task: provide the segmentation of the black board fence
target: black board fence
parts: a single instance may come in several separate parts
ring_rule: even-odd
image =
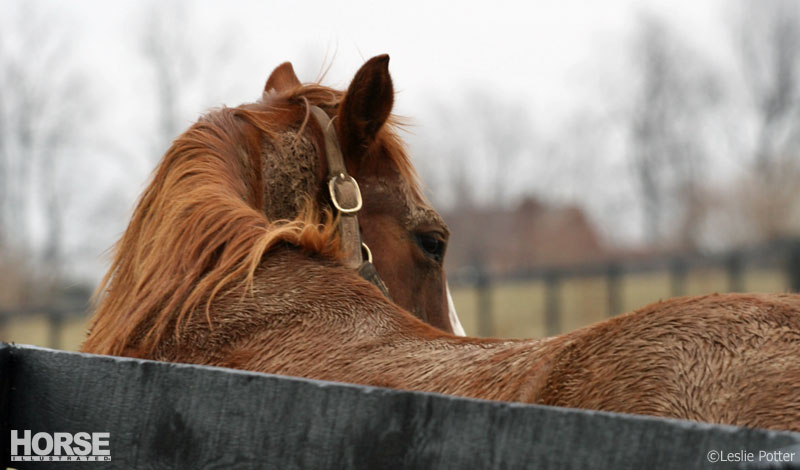
[[[481,265],[472,266],[459,272],[449,273],[448,277],[453,287],[469,286],[477,291],[477,331],[471,333],[486,337],[495,336],[493,328],[494,316],[491,299],[494,287],[505,283],[524,281],[541,282],[545,289],[543,312],[546,334],[552,336],[564,332],[562,321],[563,311],[561,288],[564,283],[572,279],[599,277],[604,279],[607,302],[605,310],[609,318],[624,312],[621,291],[626,276],[663,272],[669,274],[669,296],[677,297],[687,295],[687,277],[691,272],[710,268],[724,270],[727,281],[727,292],[745,292],[744,275],[746,270],[756,268],[767,268],[781,274],[786,280],[787,291],[800,293],[800,239],[789,238],[759,245],[717,253],[687,253],[645,257],[624,260],[620,259],[567,266],[540,266],[500,275],[489,275]]]
[[[0,397],[4,456],[10,455],[10,432],[52,433],[105,432],[110,461],[38,463],[5,460],[5,465],[15,468],[156,468],[373,469],[411,468],[430,469],[538,468],[577,469],[800,468],[800,433],[769,431],[612,413],[466,399],[433,394],[325,382],[217,368],[62,352],[33,347],[0,344]],[[784,457],[793,451],[794,462],[766,462],[766,455]],[[746,463],[731,461],[750,455],[754,461]]]

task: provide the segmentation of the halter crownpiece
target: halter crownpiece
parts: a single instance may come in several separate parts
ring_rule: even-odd
[[[367,245],[362,242],[357,215],[363,205],[360,189],[356,180],[351,176],[347,172],[339,145],[335,129],[330,118],[322,109],[316,106],[311,106],[310,111],[323,132],[325,140],[325,151],[328,167],[328,190],[332,205],[339,214],[339,231],[345,256],[342,263],[348,268],[357,270],[362,277],[373,284],[388,298],[388,290],[372,264],[372,255]],[[367,260],[363,259],[362,250],[367,253]]]

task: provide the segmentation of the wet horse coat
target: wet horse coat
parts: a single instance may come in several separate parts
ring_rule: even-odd
[[[136,209],[101,290],[97,310],[83,351],[205,364],[314,378],[485,398],[654,415],[800,431],[800,295],[718,295],[667,301],[561,336],[537,340],[501,340],[458,337],[450,320],[445,275],[441,268],[448,229],[422,196],[390,115],[393,96],[386,55],[367,61],[344,94],[315,84],[301,85],[286,63],[273,72],[260,103],[212,112],[176,140]],[[359,215],[362,237],[375,254],[375,266],[388,285],[392,301],[341,262],[340,237],[324,190],[325,176],[321,129],[310,119],[310,106],[320,106],[333,120],[349,172],[360,182],[365,207]]]

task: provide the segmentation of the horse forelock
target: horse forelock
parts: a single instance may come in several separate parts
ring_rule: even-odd
[[[298,154],[306,154],[319,145],[305,137],[310,104],[334,111],[343,97],[342,92],[311,83],[282,94],[268,94],[258,103],[211,111],[175,140],[159,164],[150,183],[136,206],[127,229],[115,247],[112,265],[95,293],[95,315],[83,350],[102,354],[150,356],[171,329],[179,338],[180,331],[190,317],[204,310],[210,328],[214,328],[209,307],[217,294],[239,290],[245,295],[264,254],[281,241],[323,257],[336,258],[341,254],[336,222],[329,209],[320,208],[309,181],[315,181],[313,163],[298,170]],[[391,124],[380,132],[376,144],[402,178],[419,193],[417,178],[403,145]],[[286,190],[294,194],[286,198]]]

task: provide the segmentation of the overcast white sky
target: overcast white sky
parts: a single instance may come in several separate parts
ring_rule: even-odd
[[[391,55],[390,69],[398,92],[395,111],[412,118],[420,128],[429,123],[424,111],[431,101],[455,102],[464,89],[485,88],[529,107],[538,131],[546,133],[559,127],[561,120],[595,104],[603,80],[623,76],[627,41],[640,12],[652,12],[666,18],[679,34],[717,60],[725,60],[727,41],[720,0],[544,0],[525,2],[498,0],[486,1],[436,2],[422,0],[380,1],[274,1],[238,0],[223,2],[189,1],[185,10],[198,51],[213,49],[213,39],[231,29],[236,46],[231,59],[206,72],[214,78],[214,91],[187,105],[186,127],[208,107],[256,100],[270,71],[286,59],[293,62],[302,82],[314,80],[323,65],[331,65],[325,84],[344,88],[363,60],[385,52]],[[152,118],[152,76],[141,54],[140,35],[147,3],[139,1],[74,0],[69,2],[45,2],[60,27],[68,31],[75,42],[70,60],[90,73],[92,91],[100,100],[99,120],[91,132],[105,134],[108,139],[121,141],[147,132]],[[90,165],[109,165],[107,185],[123,185],[129,206],[142,189],[152,165],[160,155],[147,155],[134,170],[116,165],[99,153]],[[135,140],[122,146],[132,155],[153,151]],[[127,213],[105,239],[109,246],[124,226]],[[7,1],[9,13],[24,2]],[[171,2],[160,2],[158,9],[171,10]]]
[[[294,61],[302,80],[312,80],[325,59],[333,62],[328,78],[330,84],[344,86],[364,59],[385,52],[392,56],[391,69],[398,91],[399,111],[413,116],[414,105],[432,95],[448,97],[466,84],[489,87],[530,101],[534,108],[558,114],[581,104],[575,101],[575,88],[585,88],[597,70],[624,53],[624,42],[639,11],[652,11],[668,17],[678,31],[715,51],[723,43],[718,0],[602,0],[477,1],[443,2],[416,0],[397,2],[357,1],[300,1],[272,2],[239,0],[226,2],[193,1],[187,14],[211,36],[231,24],[236,29],[242,56],[247,62],[240,65],[241,79],[253,89],[244,89],[229,99],[253,100],[270,70],[284,60]],[[142,1],[116,1],[78,0],[58,5],[68,11],[64,19],[82,32],[79,50],[84,59],[107,70],[109,64],[119,73],[139,62],[135,35],[141,23]],[[204,47],[204,37],[198,33],[197,46]]]

